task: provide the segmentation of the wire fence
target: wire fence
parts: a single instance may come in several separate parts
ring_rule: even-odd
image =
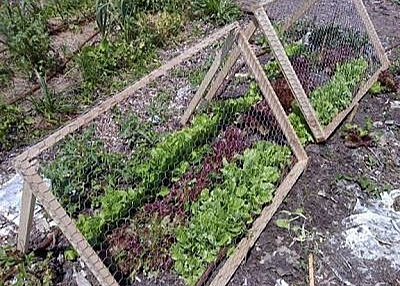
[[[294,5],[287,0],[270,2],[265,8],[260,8],[255,11],[255,15],[266,38],[266,43],[272,50],[273,56],[265,67],[269,79],[277,86],[276,91],[279,97],[284,99],[283,103],[285,110],[296,112],[291,116],[292,122],[297,122],[304,117],[317,141],[323,141],[327,139],[377,79],[380,72],[388,67],[388,61],[371,21],[363,4],[360,0],[342,0],[332,1],[316,0],[300,1]],[[297,99],[297,104],[292,100]]]

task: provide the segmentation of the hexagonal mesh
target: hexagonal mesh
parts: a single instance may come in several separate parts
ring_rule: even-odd
[[[46,209],[102,285],[202,285],[213,275],[213,286],[226,283],[233,271],[244,257],[305,167],[307,158],[254,53],[242,35],[236,41],[237,31],[233,31],[224,41],[214,41],[206,48],[182,60],[166,74],[159,76],[125,98],[121,97],[114,100],[115,106],[102,106],[91,119],[78,119],[74,128],[66,129],[65,137],[60,140],[55,136],[39,144],[34,151],[28,151],[28,160],[20,160],[20,171],[29,187]],[[236,71],[225,78],[224,70],[230,71],[232,63]],[[51,180],[51,188],[46,185],[44,178]],[[215,267],[223,264],[218,274]],[[207,101],[202,94],[208,94]]]
[[[266,38],[265,44],[271,48],[272,53],[264,67],[268,77],[275,87],[276,94],[282,99],[285,110],[290,111],[294,110],[298,114],[290,116],[298,121],[304,115],[313,134],[317,141],[324,141],[329,136],[372,85],[382,70],[387,68],[388,61],[364,6],[360,0],[336,0],[332,1],[318,0],[296,1],[279,0],[268,4],[265,8],[260,8],[255,11],[255,15]],[[297,103],[293,101],[296,97]]]

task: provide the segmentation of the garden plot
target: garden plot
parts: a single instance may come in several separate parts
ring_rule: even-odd
[[[388,62],[381,45],[362,3],[356,0],[354,1],[303,1],[297,9],[289,7],[285,1],[274,1],[266,6],[267,13],[261,8],[254,12],[261,29],[266,35],[265,44],[271,47],[274,57],[265,67],[268,77],[276,87],[277,95],[281,93],[280,89],[285,89],[284,101],[285,109],[290,111],[294,110],[295,114],[291,116],[291,121],[294,125],[305,119],[317,141],[325,140],[373,84],[382,70],[387,68]],[[272,22],[266,17],[271,14]]]
[[[42,150],[52,147],[36,158],[38,163],[31,167],[22,165],[22,173],[34,192],[101,283],[109,285],[125,285],[140,281],[160,285],[188,285],[203,284],[225,257],[230,256],[212,283],[221,284],[232,275],[232,267],[237,267],[269,219],[305,167],[306,156],[277,99],[267,82],[262,82],[262,70],[248,46],[241,39],[239,43],[246,54],[252,70],[244,69],[243,76],[234,78],[211,101],[202,100],[184,128],[179,126],[179,120],[212,64],[221,44],[217,44],[198,54],[183,61],[166,75],[159,77],[133,93],[125,100],[91,122],[79,121],[72,127],[83,126],[51,147],[52,138],[37,146]],[[51,180],[51,191],[43,183],[43,177]],[[260,89],[252,76],[253,71],[261,85]],[[106,107],[99,106],[98,112],[105,111]],[[270,95],[264,98],[262,90]],[[39,151],[26,152],[39,155]]]

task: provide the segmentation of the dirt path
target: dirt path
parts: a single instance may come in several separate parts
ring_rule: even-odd
[[[310,159],[308,169],[297,183],[268,225],[249,254],[246,262],[242,263],[229,285],[255,286],[262,285],[308,285],[308,254],[313,253],[315,258],[314,271],[317,285],[400,285],[400,266],[370,253],[353,253],[346,243],[350,241],[345,230],[349,225],[347,217],[360,211],[361,207],[373,205],[373,192],[390,191],[400,189],[400,109],[396,107],[400,98],[399,94],[367,95],[362,101],[353,123],[364,127],[369,121],[373,123],[372,132],[377,138],[376,146],[369,148],[350,149],[344,146],[344,139],[340,136],[344,128],[339,129],[326,144],[312,145],[307,148]],[[365,3],[377,28],[378,33],[386,48],[400,42],[400,6],[386,0],[380,1],[366,0]],[[394,243],[378,240],[380,246],[386,250],[387,254],[397,254],[398,244],[400,237],[400,230]],[[303,215],[290,223],[290,230],[277,226],[276,219],[287,221],[295,216],[296,209]],[[363,229],[355,227],[361,240],[364,234]],[[289,211],[292,215],[282,212]]]

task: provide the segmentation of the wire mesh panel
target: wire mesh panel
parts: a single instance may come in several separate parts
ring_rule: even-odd
[[[182,60],[166,74],[151,80],[107,111],[96,114],[92,120],[81,121],[78,128],[70,128],[65,138],[51,137],[34,153],[35,160],[23,160],[19,162],[19,168],[29,187],[45,207],[102,285],[202,285],[213,276],[213,285],[224,285],[244,257],[305,167],[307,157],[264,73],[242,32],[236,31],[227,36],[224,41],[218,41]],[[224,69],[234,63],[235,70],[225,80]],[[224,80],[216,86],[215,81],[222,73]],[[44,178],[51,180],[51,188],[44,183]],[[239,59],[229,60],[239,50]],[[217,274],[216,267],[226,260]],[[208,93],[208,100],[202,99]]]
[[[337,0],[333,1],[315,0],[299,1],[294,5],[288,0],[277,0],[265,6],[266,10],[259,8],[254,12],[262,30],[266,36],[266,42],[270,47],[273,55],[264,67],[268,77],[277,88],[275,90],[280,98],[284,98],[285,109],[290,112],[294,109],[295,114],[291,115],[292,122],[301,120],[303,115],[317,141],[322,141],[326,139],[373,84],[381,71],[387,67],[387,59],[363,4],[358,0]]]

